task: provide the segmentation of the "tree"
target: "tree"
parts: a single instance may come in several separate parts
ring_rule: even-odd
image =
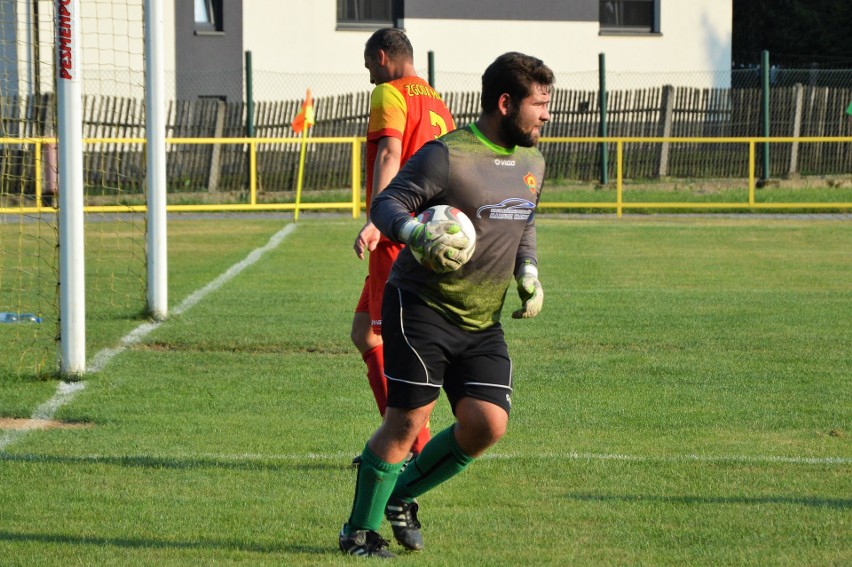
[[[760,54],[764,49],[769,51],[772,64],[790,68],[806,68],[814,64],[821,68],[852,68],[852,2],[833,0],[733,0],[733,28],[732,47],[734,64],[754,64],[760,62]]]

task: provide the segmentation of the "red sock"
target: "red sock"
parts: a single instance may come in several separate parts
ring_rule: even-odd
[[[418,456],[422,452],[423,448],[429,441],[431,437],[430,430],[430,423],[428,419],[427,421],[422,430],[421,430],[411,448],[411,452]]]
[[[374,395],[380,414],[384,416],[387,405],[387,383],[384,375],[383,358],[383,345],[380,344],[363,354],[363,358],[368,368],[367,375],[369,383]]]

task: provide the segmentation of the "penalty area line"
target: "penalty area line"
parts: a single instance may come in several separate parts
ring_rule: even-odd
[[[217,290],[233,279],[244,270],[257,262],[266,253],[276,248],[291,233],[295,230],[296,224],[289,224],[270,238],[265,245],[252,251],[242,260],[229,268],[214,280],[191,294],[172,310],[172,315],[179,315],[189,310],[211,293]],[[103,349],[96,353],[85,373],[96,373],[102,370],[110,361],[130,347],[140,342],[149,334],[158,328],[164,321],[144,322],[122,338],[116,347]],[[71,401],[76,395],[86,387],[86,381],[67,382],[61,381],[53,397],[36,408],[31,418],[33,420],[51,420],[58,409]],[[4,451],[8,446],[18,441],[35,427],[5,432],[0,438],[0,451]]]

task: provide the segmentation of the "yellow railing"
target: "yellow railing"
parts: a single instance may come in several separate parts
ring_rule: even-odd
[[[775,203],[755,202],[756,178],[756,144],[771,143],[851,143],[852,137],[648,137],[543,137],[540,143],[610,143],[616,145],[616,198],[614,202],[543,202],[538,206],[542,209],[611,209],[621,218],[624,209],[852,209],[852,202],[803,202]],[[630,143],[742,143],[748,148],[748,202],[624,202],[623,173],[624,145]],[[253,138],[167,138],[166,143],[175,145],[234,144],[247,145],[249,152],[250,183],[248,203],[232,204],[166,205],[169,212],[292,210],[351,210],[353,218],[359,217],[362,209],[361,196],[361,147],[366,139],[361,137],[308,138],[306,144],[352,144],[351,200],[343,202],[307,203],[296,202],[282,203],[257,203],[257,148],[259,144],[300,144],[303,140],[296,138]],[[56,138],[0,138],[0,145],[33,145],[35,154],[35,206],[0,207],[0,213],[31,214],[53,209],[42,204],[44,169],[42,154],[45,144],[56,144]],[[85,212],[146,212],[146,205],[104,205],[84,207]],[[84,138],[84,144],[145,144],[145,138]]]
[[[756,179],[756,145],[766,143],[803,143],[826,142],[835,143],[852,142],[852,137],[674,137],[560,137],[546,138],[539,140],[543,143],[616,143],[616,202],[554,202],[540,203],[539,208],[569,209],[573,208],[594,209],[615,209],[619,219],[625,209],[665,209],[669,208],[688,209],[852,209],[852,202],[830,202],[760,203],[755,201]],[[748,202],[625,202],[623,198],[623,156],[625,143],[740,143],[748,145]]]
[[[346,143],[352,146],[351,168],[352,174],[350,189],[352,193],[351,201],[345,202],[311,203],[257,203],[257,162],[256,157],[258,144],[285,144],[296,145],[302,143],[302,139],[295,138],[166,138],[167,144],[243,144],[249,146],[249,167],[250,171],[249,204],[197,205],[167,205],[167,210],[171,212],[208,211],[294,210],[351,209],[353,218],[357,218],[361,211],[361,145],[367,141],[362,137],[343,137],[307,138],[306,144],[323,144]]]
[[[342,137],[308,138],[306,144],[323,144],[346,143],[352,146],[351,167],[352,171],[351,186],[351,201],[344,202],[300,203],[257,203],[257,145],[262,144],[302,144],[302,139],[286,138],[253,138],[167,138],[165,143],[193,145],[216,144],[247,145],[249,150],[250,185],[249,190],[249,203],[237,204],[167,205],[167,211],[172,212],[233,211],[308,210],[349,209],[355,219],[362,211],[361,194],[361,146],[367,140],[362,137]],[[35,177],[34,206],[0,207],[0,214],[6,213],[29,214],[44,212],[53,209],[42,204],[44,193],[43,145],[51,143],[56,144],[56,138],[0,138],[0,145],[33,145],[35,154]],[[83,208],[86,213],[106,212],[146,212],[146,205],[90,205]],[[99,138],[91,137],[83,139],[84,144],[146,144],[145,138]]]
[[[56,138],[44,137],[39,138],[0,138],[0,145],[4,146],[9,145],[33,145],[35,158],[35,194],[37,206],[33,207],[26,207],[22,205],[18,207],[0,207],[0,213],[18,213],[23,214],[27,213],[40,212],[46,207],[42,206],[43,185],[44,181],[42,158],[43,154],[43,146],[46,144],[56,144]]]

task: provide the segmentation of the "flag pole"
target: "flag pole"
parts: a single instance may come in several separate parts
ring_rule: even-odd
[[[298,174],[297,179],[296,198],[294,214],[294,221],[298,221],[299,213],[299,208],[301,200],[301,193],[303,181],[306,152],[306,141],[308,128],[306,126],[302,131]]]
[[[298,133],[301,133],[301,143],[297,179],[296,198],[294,212],[294,221],[298,221],[299,209],[301,202],[301,193],[303,182],[307,140],[307,131],[315,122],[315,117],[313,107],[313,101],[310,89],[307,89],[305,100],[300,111],[291,123],[291,127]]]

